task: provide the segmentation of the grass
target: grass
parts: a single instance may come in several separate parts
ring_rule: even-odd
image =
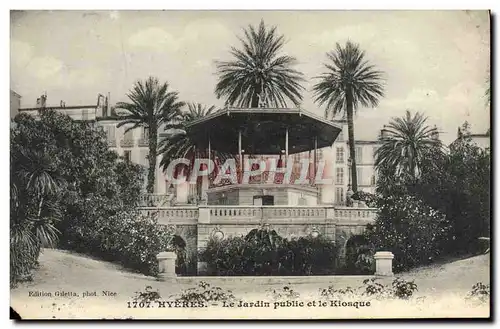
[[[17,288],[11,290],[11,304],[22,316],[32,318],[162,318],[235,318],[248,317],[271,318],[338,318],[361,317],[365,318],[394,317],[402,318],[413,317],[489,317],[489,304],[473,305],[464,298],[473,285],[479,281],[489,285],[490,255],[482,255],[456,261],[419,268],[397,276],[407,280],[415,280],[418,286],[418,292],[410,301],[394,300],[372,300],[371,307],[359,308],[330,307],[246,308],[170,308],[134,309],[128,308],[128,303],[137,291],[144,291],[146,286],[151,286],[153,290],[158,290],[163,300],[172,300],[172,296],[194,286],[195,284],[159,282],[155,278],[129,272],[114,264],[65,251],[46,249],[40,257],[40,267],[36,273],[33,281],[20,284]],[[237,298],[247,301],[268,300],[273,301],[266,292],[270,289],[282,289],[282,285],[255,285],[238,278],[231,283],[212,284],[232,291]],[[297,283],[291,286],[306,304],[319,299],[319,289],[333,285],[337,288],[357,287],[362,285],[362,278],[336,281],[326,277],[324,281]],[[55,291],[60,291],[77,293],[79,297],[55,297]],[[52,292],[52,298],[42,297],[29,297],[30,292]],[[103,296],[104,290],[117,294],[113,296]],[[83,297],[85,292],[95,293],[96,296]],[[367,300],[364,296],[350,296],[359,300]],[[389,284],[392,279],[383,279]]]

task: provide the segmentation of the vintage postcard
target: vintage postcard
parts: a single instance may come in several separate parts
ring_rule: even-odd
[[[297,319],[490,318],[490,190],[491,186],[490,115],[490,11],[26,11],[10,11],[10,306],[23,319]]]

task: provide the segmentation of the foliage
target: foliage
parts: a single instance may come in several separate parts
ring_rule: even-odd
[[[157,222],[155,218],[142,216],[135,212],[142,187],[142,167],[121,160],[115,152],[108,150],[105,133],[100,128],[89,122],[79,122],[50,110],[43,110],[37,119],[25,114],[16,115],[11,131],[11,260],[12,275],[19,276],[35,266],[40,248],[50,246],[58,238],[58,247],[97,256],[149,274],[154,274],[157,266],[154,257],[159,251],[163,251],[171,236]]]
[[[153,193],[155,181],[156,165],[158,150],[158,137],[159,129],[177,128],[181,109],[186,104],[178,100],[178,93],[173,91],[169,91],[169,86],[167,82],[161,84],[158,79],[153,77],[150,77],[144,81],[137,81],[134,85],[132,89],[127,95],[131,102],[120,102],[116,104],[116,109],[121,109],[126,111],[120,114],[121,121],[117,127],[126,125],[130,125],[126,131],[142,127],[148,130],[148,144],[149,148],[148,159],[149,164],[147,189],[148,193]]]
[[[383,167],[388,171],[386,175],[392,175],[408,181],[414,181],[420,177],[422,168],[422,163],[427,155],[434,152],[441,152],[441,141],[436,137],[438,133],[437,128],[432,128],[426,125],[427,117],[418,112],[413,117],[410,111],[406,111],[404,118],[393,118],[391,122],[384,127],[386,135],[381,136],[381,140],[382,144],[375,153],[375,167]]]
[[[362,295],[367,296],[387,297],[390,293],[387,286],[377,281],[379,279],[375,278],[370,278],[372,279],[367,279],[363,280],[363,290]]]
[[[374,194],[362,191],[358,191],[357,193],[353,194],[352,199],[355,200],[363,201],[369,207],[376,207],[377,205],[378,199],[377,201],[377,196]]]
[[[394,295],[399,298],[402,299],[407,299],[411,297],[418,288],[417,284],[414,283],[414,280],[410,281],[406,281],[406,280],[400,278],[396,278],[392,283],[392,287]]]
[[[362,235],[356,235],[351,237],[346,244],[345,259],[345,264],[342,270],[342,274],[356,275],[360,275],[373,274],[375,271],[374,247],[370,241],[366,237]]]
[[[320,288],[320,296],[323,298],[335,298],[339,296],[351,296],[355,294],[355,290],[349,286],[344,289],[341,288],[337,289],[332,285],[331,285],[327,287],[329,288]]]
[[[390,251],[395,255],[394,262],[394,271],[398,271],[407,270],[413,267],[430,263],[441,253],[442,243],[446,237],[450,228],[450,224],[445,215],[435,210],[413,196],[404,195],[402,196],[387,196],[381,202],[379,213],[376,219],[373,229],[366,232],[367,237],[371,240],[376,250],[385,250]]]
[[[294,57],[280,54],[285,42],[284,36],[277,34],[276,27],[267,28],[262,20],[257,28],[251,25],[244,31],[244,38],[240,39],[243,49],[232,47],[230,53],[235,58],[230,61],[220,61],[216,62],[217,67],[218,81],[215,89],[215,93],[218,99],[222,97],[226,97],[226,104],[252,108],[261,107],[288,107],[285,99],[289,99],[297,107],[302,99],[303,87],[299,84],[304,81],[303,74],[291,67],[297,62]]]
[[[280,289],[273,289],[271,288],[267,290],[267,295],[271,297],[274,300],[283,300],[283,299],[287,300],[291,300],[300,298],[300,293],[294,290],[289,286],[285,286]]]
[[[337,114],[342,114],[347,117],[352,181],[352,188],[353,192],[357,192],[357,183],[353,117],[355,112],[360,106],[365,107],[376,107],[380,98],[384,96],[384,88],[382,82],[382,72],[378,70],[365,59],[365,52],[361,50],[358,44],[347,41],[344,47],[337,42],[335,50],[327,53],[329,62],[324,65],[326,72],[322,73],[318,78],[319,82],[313,86],[313,90],[316,103],[320,105],[326,105],[325,112],[326,117],[333,117]]]
[[[391,298],[408,299],[414,295],[414,292],[418,290],[418,286],[413,281],[407,281],[401,278],[397,277],[392,281],[391,285],[381,283],[379,278],[367,278],[362,281],[362,285],[355,288],[348,287],[344,289],[336,289],[332,284],[327,288],[320,288],[320,297],[328,299],[342,299],[346,297],[352,297],[359,294],[370,298],[382,299]]]
[[[488,284],[483,284],[482,282],[478,282],[473,286],[471,291],[469,291],[466,297],[467,300],[478,303],[485,303],[489,301],[490,299],[490,285]]]
[[[133,298],[134,301],[141,303],[146,303],[155,302],[161,300],[161,298],[160,294],[158,290],[154,291],[153,291],[151,286],[147,285],[149,286],[146,286],[144,291],[138,291],[136,292],[134,297]]]
[[[216,286],[212,286],[208,283],[204,281],[200,281],[197,287],[189,288],[181,292],[175,299],[176,301],[203,304],[215,302],[228,301],[235,301],[236,299],[231,290],[225,290],[221,288]]]
[[[246,237],[231,237],[221,240],[212,238],[201,256],[203,260],[207,262],[209,273],[213,275],[306,275],[331,273],[335,270],[337,251],[334,243],[321,237],[316,238],[308,237],[303,237],[296,239],[288,240],[281,237],[273,230],[263,229],[253,229]]]
[[[475,252],[480,249],[478,237],[489,237],[491,216],[490,205],[491,173],[491,155],[489,149],[482,149],[472,142],[467,122],[460,131],[460,136],[450,147],[449,155],[428,157],[428,161],[434,163],[424,167],[424,173],[419,184],[409,187],[409,192],[423,200],[432,207],[446,214],[451,221],[452,227],[447,238],[446,253],[466,253]]]
[[[68,229],[66,248],[76,251],[96,256],[102,259],[116,262],[130,269],[136,270],[147,275],[156,275],[158,271],[158,263],[156,259],[157,254],[172,248],[171,243],[173,235],[173,228],[158,224],[156,216],[152,215],[148,216],[132,211],[119,212],[109,217],[100,216],[85,221],[84,225],[79,225],[76,230]]]

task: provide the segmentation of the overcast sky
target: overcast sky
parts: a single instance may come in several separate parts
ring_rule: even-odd
[[[314,104],[310,90],[315,76],[322,72],[327,52],[333,49],[336,42],[345,42],[348,38],[359,44],[366,52],[366,58],[384,72],[386,77],[386,95],[376,109],[359,109],[355,124],[357,139],[376,139],[377,132],[391,117],[403,115],[406,109],[423,112],[429,116],[429,122],[443,131],[442,138],[447,143],[455,139],[457,127],[466,120],[471,123],[474,132],[485,132],[490,125],[489,109],[486,108],[484,95],[489,67],[490,39],[489,17],[487,12],[461,11],[398,11],[332,11],[284,12],[260,11],[246,12],[212,11],[191,12],[175,11],[99,11],[95,12],[67,11],[32,11],[11,13],[11,88],[22,96],[22,107],[34,107],[37,98],[46,91],[48,96],[48,105],[57,105],[63,99],[67,106],[96,104],[97,94],[110,92],[112,103],[124,100],[134,81],[153,75],[169,82],[172,89],[178,91],[182,100],[220,106],[225,103],[214,96],[216,80],[214,60],[229,59],[228,51],[232,45],[239,47],[238,37],[248,24],[257,25],[262,18],[267,25],[275,25],[288,41],[282,51],[297,58],[299,63],[296,68],[304,73],[308,80],[302,108],[322,115],[324,110]]]

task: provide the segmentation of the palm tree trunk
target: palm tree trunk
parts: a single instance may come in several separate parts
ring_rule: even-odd
[[[157,156],[157,129],[156,125],[151,125],[149,128],[149,155],[148,153],[149,161],[148,179],[147,184],[147,193],[154,193],[155,179],[156,168]]]
[[[357,194],[357,177],[356,164],[355,149],[354,134],[353,111],[353,101],[351,93],[347,91],[346,95],[347,111],[348,131],[349,149],[351,161],[351,169],[352,187],[352,191]]]
[[[254,93],[252,97],[251,104],[251,108],[258,108],[259,106],[259,94],[255,93]]]

